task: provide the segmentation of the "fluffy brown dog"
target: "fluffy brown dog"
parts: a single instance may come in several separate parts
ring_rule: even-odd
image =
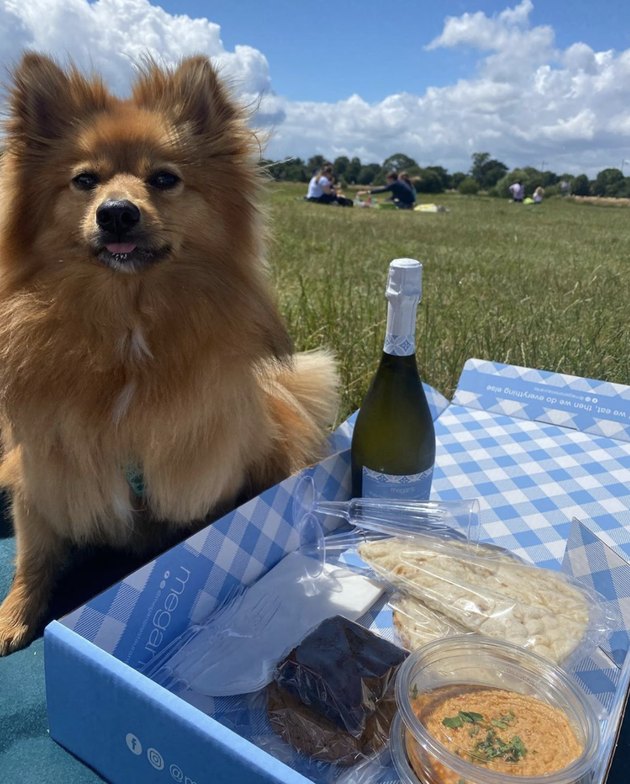
[[[28,53],[14,73],[0,183],[0,407],[4,453],[0,483],[10,490],[17,545],[16,576],[0,611],[0,655],[22,647],[34,636],[69,544],[105,543],[124,548],[154,548],[178,529],[180,538],[209,514],[216,515],[318,458],[335,411],[337,380],[334,362],[325,352],[295,355],[271,294],[262,260],[263,227],[259,212],[255,138],[206,58],[192,57],[170,72],[149,63],[140,71],[130,100],[113,98],[98,79],[86,79],[73,68],[65,72],[46,57]],[[135,487],[129,476],[140,471],[145,489]]]

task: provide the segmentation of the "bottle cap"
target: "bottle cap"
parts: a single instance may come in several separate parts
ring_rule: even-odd
[[[389,271],[386,292],[386,298],[402,296],[420,299],[422,292],[422,265],[419,261],[407,258],[399,258],[392,261],[389,266]]]

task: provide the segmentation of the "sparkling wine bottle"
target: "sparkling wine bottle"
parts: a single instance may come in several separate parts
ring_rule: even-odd
[[[352,493],[354,497],[376,497],[427,500],[430,494],[435,456],[435,433],[431,414],[420,378],[415,357],[415,327],[417,306],[421,297],[422,279],[422,265],[413,259],[395,259],[390,264],[386,292],[388,307],[386,333],[382,358],[358,414],[352,440]]]

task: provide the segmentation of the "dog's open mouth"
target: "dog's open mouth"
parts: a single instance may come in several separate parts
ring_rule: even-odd
[[[170,252],[170,246],[164,246],[157,248],[144,247],[132,242],[110,242],[98,248],[96,254],[99,261],[114,269],[131,272],[163,260]]]

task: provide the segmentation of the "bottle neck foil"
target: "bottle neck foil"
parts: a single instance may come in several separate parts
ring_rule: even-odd
[[[415,354],[415,335],[416,315],[419,298],[414,297],[399,296],[388,298],[387,324],[383,350],[386,354],[397,356],[408,356]]]

